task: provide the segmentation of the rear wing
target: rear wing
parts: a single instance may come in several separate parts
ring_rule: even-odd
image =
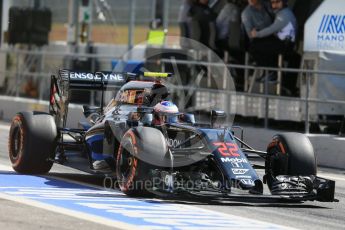
[[[76,89],[80,90],[84,89],[89,90],[111,90],[115,88],[118,88],[127,82],[133,80],[159,80],[163,78],[167,78],[172,76],[172,73],[150,72],[143,72],[142,76],[137,74],[125,72],[119,72],[99,71],[94,73],[88,72],[83,72],[73,71],[64,69],[59,71],[59,77],[61,81],[68,82],[69,89]]]
[[[66,128],[66,123],[68,111],[68,107],[70,100],[70,90],[97,90],[102,91],[102,97],[101,101],[103,102],[104,91],[109,90],[113,90],[119,88],[127,82],[136,78],[136,75],[131,73],[121,73],[107,72],[105,71],[92,73],[90,72],[84,72],[74,71],[63,69],[59,71],[58,76],[51,76],[50,94],[49,103],[49,113],[53,115],[55,119],[56,124],[58,128]],[[103,103],[101,103],[101,110],[103,106]]]

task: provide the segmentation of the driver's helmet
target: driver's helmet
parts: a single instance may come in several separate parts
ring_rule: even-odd
[[[153,124],[156,125],[162,124],[168,121],[169,116],[176,115],[179,113],[178,107],[173,103],[169,101],[161,101],[155,105],[153,109],[154,115]]]

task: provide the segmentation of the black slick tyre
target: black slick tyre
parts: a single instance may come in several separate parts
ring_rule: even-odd
[[[272,183],[275,177],[279,175],[302,176],[307,176],[316,175],[317,169],[316,159],[314,153],[312,145],[310,141],[304,134],[296,133],[285,133],[275,135],[270,143],[267,148],[267,154],[265,164],[265,177],[269,188],[271,189]]]
[[[10,161],[14,170],[20,173],[29,174],[41,174],[49,172],[54,162],[47,160],[50,158],[54,158],[55,148],[56,150],[57,130],[53,117],[48,114],[40,112],[21,112],[16,114],[12,120],[9,135],[8,145]]]

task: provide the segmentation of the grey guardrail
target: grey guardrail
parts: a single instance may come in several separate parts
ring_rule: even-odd
[[[345,169],[345,137],[335,136],[337,135],[321,134],[307,134],[314,148],[314,150],[317,160],[318,165],[333,168],[341,169]],[[247,142],[254,148],[262,150],[266,150],[268,144],[271,139],[275,134],[285,132],[287,131],[274,130],[261,128],[248,127],[244,127],[244,133],[245,141]]]
[[[345,137],[341,137],[332,135],[307,134],[312,143],[317,157],[318,165],[321,166],[336,168],[345,169]],[[0,96],[0,119],[6,121],[10,121],[15,114],[20,111],[30,111],[34,110],[48,112],[48,101],[43,101],[16,97]],[[261,150],[265,150],[267,145],[271,139],[273,135],[281,131],[259,128],[245,127],[245,140],[253,147]],[[82,105],[70,104],[69,107],[69,112],[67,122],[68,127],[75,128],[80,120],[83,118],[82,109]]]
[[[11,121],[12,117],[18,112],[23,111],[39,111],[48,112],[48,101],[38,100],[25,98],[5,96],[0,96],[0,119],[6,121]],[[83,117],[82,110],[82,106],[74,104],[69,104],[69,111],[67,121],[67,125],[72,128],[77,128],[78,123]]]

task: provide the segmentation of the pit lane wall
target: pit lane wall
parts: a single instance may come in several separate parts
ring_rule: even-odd
[[[10,122],[12,118],[17,112],[24,111],[39,111],[48,112],[48,101],[39,100],[23,98],[18,97],[0,96],[0,119],[7,122]],[[82,106],[74,104],[69,104],[68,116],[67,121],[67,126],[73,128],[77,128],[78,123],[84,116],[82,112]]]
[[[318,160],[318,165],[333,168],[345,169],[345,137],[341,137],[332,135],[308,134],[308,136],[312,143]],[[37,100],[4,96],[0,96],[0,119],[5,121],[10,122],[13,116],[19,111],[30,111],[34,110],[48,112],[48,101],[41,101]],[[245,141],[255,148],[261,150],[265,150],[273,135],[279,132],[279,131],[260,128],[245,127]],[[83,117],[81,105],[70,104],[67,122],[67,127],[75,128],[78,123]]]

